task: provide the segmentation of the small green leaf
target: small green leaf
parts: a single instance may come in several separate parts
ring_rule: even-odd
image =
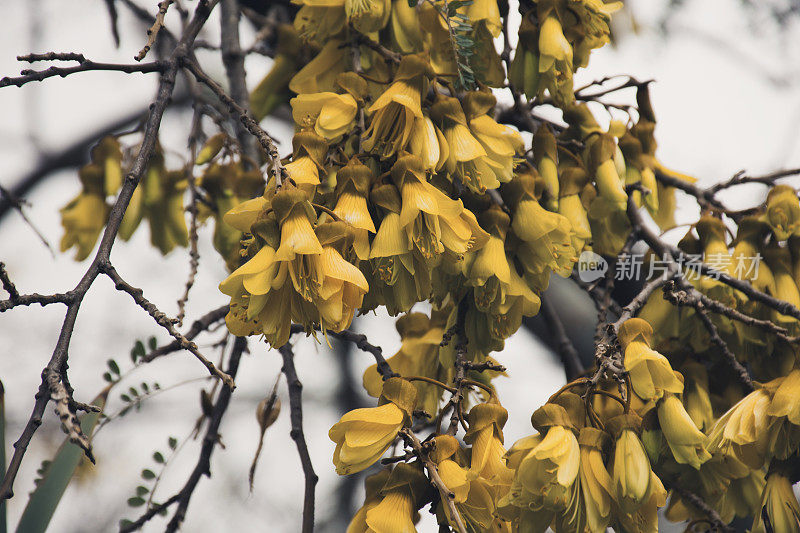
[[[110,373],[109,372],[105,372],[103,375],[103,378],[105,381],[110,383],[113,382],[113,379]]]
[[[139,397],[139,393],[137,389],[135,387],[131,387],[130,386],[129,391],[133,397]]]
[[[158,463],[163,464],[165,461],[163,454],[160,452],[156,451],[153,455],[153,459]]]
[[[175,450],[177,446],[178,441],[177,439],[173,437],[169,437],[168,442],[170,449]]]
[[[145,394],[150,392],[150,389],[146,382],[142,382],[140,385]]]
[[[128,395],[123,393],[123,394],[120,395],[120,398],[124,401],[128,403],[130,403],[132,400]]]
[[[127,519],[121,519],[119,522],[120,529],[129,526],[133,523],[131,520]]]
[[[141,497],[149,493],[149,489],[147,487],[140,485],[141,486],[137,486],[136,491],[137,496]]]
[[[121,373],[120,368],[116,361],[113,359],[108,359],[107,364],[112,373],[118,375],[118,377]]]
[[[148,345],[151,351],[156,349],[157,347],[157,341],[156,337],[152,336],[148,339]]]
[[[127,500],[128,505],[132,507],[137,507],[141,506],[145,504],[145,500],[143,498],[139,497],[132,497]]]
[[[152,470],[148,469],[144,469],[143,471],[142,469],[141,477],[146,480],[150,480],[155,478],[156,476],[154,472]]]

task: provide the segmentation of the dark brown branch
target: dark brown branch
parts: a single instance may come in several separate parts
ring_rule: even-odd
[[[678,306],[689,306],[693,307],[708,333],[711,341],[719,350],[729,366],[733,369],[738,379],[748,391],[754,390],[754,385],[747,369],[741,364],[720,335],[717,326],[713,323],[703,302],[697,295],[701,294],[688,282],[681,278],[668,284],[664,290],[664,297],[672,304]]]
[[[406,428],[400,431],[400,435],[406,443],[423,464],[428,473],[430,482],[439,492],[442,504],[447,508],[448,512],[460,533],[466,533],[466,529],[464,525],[461,517],[456,508],[455,501],[455,495],[446,485],[439,475],[437,466],[430,458],[426,444],[422,443],[410,429]]]
[[[141,73],[164,72],[168,65],[161,61],[157,61],[141,64],[129,64],[99,63],[85,59],[80,65],[69,67],[60,67],[52,66],[46,69],[40,71],[36,71],[28,69],[21,71],[20,76],[16,77],[3,77],[0,81],[0,88],[11,86],[15,86],[20,87],[29,82],[40,81],[56,76],[65,77],[74,73],[92,71],[111,71],[127,73]]]
[[[73,290],[73,299],[69,302],[58,340],[48,364],[42,372],[42,382],[36,395],[33,410],[20,437],[14,445],[15,450],[7,469],[0,490],[0,499],[9,499],[13,494],[13,484],[31,439],[40,425],[46,407],[54,394],[59,397],[60,391],[52,385],[67,383],[66,372],[69,346],[82,300],[99,274],[103,265],[108,264],[111,250],[127,207],[154,150],[161,121],[173,91],[180,58],[189,53],[189,46],[196,37],[218,0],[199,0],[192,22],[187,25],[181,40],[162,69],[157,96],[150,110],[142,142],[131,169],[125,179],[116,201],[110,211],[107,224],[94,259],[84,275]],[[69,429],[81,436],[79,427]],[[85,447],[85,451],[90,455],[90,450]],[[84,444],[79,438],[77,444]]]
[[[220,391],[209,418],[209,423],[204,438],[200,454],[196,465],[186,483],[178,494],[177,508],[165,531],[171,533],[176,532],[184,520],[189,503],[194,491],[203,475],[211,477],[210,462],[214,449],[220,440],[219,429],[231,399],[233,389],[225,384]],[[233,345],[226,373],[231,376],[236,376],[242,354],[247,350],[247,339],[243,337],[237,337]]]
[[[241,49],[239,31],[240,10],[238,0],[222,0],[220,7],[221,35],[221,55],[227,78],[231,98],[243,109],[249,111],[249,94],[246,83],[246,73],[244,67],[244,56]],[[258,161],[253,136],[249,134],[243,123],[232,116],[238,142],[244,154],[253,161]]]
[[[668,175],[656,169],[655,174],[657,181],[664,185],[678,189],[694,197],[702,208],[726,212],[727,208],[716,198],[714,193],[707,189],[702,189],[694,184]]]
[[[794,169],[779,170],[760,176],[748,176],[744,170],[738,172],[728,181],[717,183],[709,187],[707,191],[713,195],[720,191],[733,186],[749,183],[757,183],[765,185],[774,185],[776,180],[782,178],[800,175],[800,168],[792,168]]]
[[[344,330],[340,332],[336,332],[328,330],[325,335],[344,341],[352,343],[359,349],[371,354],[375,359],[377,366],[377,370],[384,380],[389,378],[398,376],[398,374],[394,373],[388,363],[383,356],[381,347],[369,343],[365,335],[356,333],[349,330]],[[292,324],[291,329],[291,334],[296,334],[305,331],[303,326],[298,324]]]
[[[147,31],[147,42],[137,55],[133,58],[138,62],[143,60],[155,42],[160,30],[163,28],[165,16],[173,0],[162,0],[158,5],[158,11],[151,27]]]
[[[376,52],[385,60],[396,64],[400,62],[401,55],[385,47],[368,36],[360,32],[351,25],[350,30],[353,34],[358,44],[362,44]]]
[[[541,298],[541,308],[544,318],[550,329],[550,334],[553,341],[556,345],[566,376],[567,382],[571,381],[583,373],[585,370],[578,354],[577,350],[568,336],[561,320],[548,298],[543,294]]]
[[[696,268],[700,274],[712,277],[733,288],[742,292],[752,300],[759,302],[777,311],[781,314],[800,319],[800,309],[785,301],[778,299],[756,289],[748,282],[734,278],[726,273],[713,269],[705,263],[699,263]],[[663,241],[645,224],[631,194],[628,203],[627,212],[630,222],[648,246],[660,257],[674,258],[680,256],[681,252],[678,248]],[[635,186],[629,186],[628,189],[635,189]]]
[[[200,67],[194,59],[184,57],[182,61],[183,66],[192,73],[197,80],[207,86],[229,110],[259,142],[269,156],[272,168],[272,172],[276,180],[276,184],[280,185],[286,176],[286,172],[282,165],[274,139],[261,128],[250,112],[241,106],[229,95],[223,90],[221,86],[208,76]]]
[[[294,356],[291,346],[287,343],[279,348],[283,361],[282,371],[285,375],[289,391],[291,430],[290,434],[296,445],[302,466],[305,482],[304,499],[302,521],[302,533],[312,533],[314,529],[315,497],[315,489],[318,479],[314,471],[303,430],[302,393],[302,384],[298,378],[294,363]]]
[[[668,488],[678,494],[684,502],[695,508],[705,514],[718,532],[725,533],[731,533],[735,530],[730,527],[725,523],[717,512],[712,508],[698,495],[674,483],[669,483]]]
[[[146,523],[157,515],[163,512],[179,500],[180,496],[180,493],[176,493],[164,502],[150,507],[146,512],[135,521],[134,521],[129,524],[120,527],[120,533],[127,533],[139,530]]]
[[[201,354],[196,344],[185,337],[175,329],[174,321],[161,311],[151,302],[144,297],[142,289],[137,288],[124,281],[113,266],[109,263],[102,263],[101,269],[114,283],[117,290],[126,293],[131,296],[136,304],[143,309],[180,344],[181,348],[190,352],[206,367],[209,373],[220,379],[233,390],[235,385],[231,377],[217,368],[211,361]]]
[[[15,285],[10,278],[7,271],[4,263],[0,261],[0,282],[3,288],[9,295],[11,303],[19,299],[20,295]]]
[[[504,372],[507,370],[504,366],[487,361],[480,363],[475,363],[470,361],[466,361],[462,364],[466,370],[477,372],[491,371],[500,372]]]
[[[209,329],[210,327],[224,319],[227,314],[229,309],[229,305],[225,305],[211,311],[194,322],[188,331],[184,334],[184,338],[191,341],[201,333]],[[168,344],[159,347],[146,354],[141,360],[145,363],[149,362],[159,357],[182,350],[181,341],[176,339]]]

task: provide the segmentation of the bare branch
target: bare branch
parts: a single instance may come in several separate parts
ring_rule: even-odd
[[[233,391],[226,383],[220,391],[211,413],[198,460],[185,485],[178,494],[177,508],[165,531],[173,533],[180,527],[185,517],[191,497],[203,475],[210,477],[210,460],[214,450],[219,441],[219,427],[228,407]],[[237,373],[242,354],[247,350],[248,340],[243,337],[237,337],[233,346],[226,371],[228,375],[235,377]],[[124,531],[133,531],[133,529],[128,529]]]
[[[289,390],[291,429],[290,435],[296,444],[305,478],[305,484],[302,527],[302,533],[312,533],[314,529],[315,495],[315,487],[319,478],[314,471],[303,430],[302,395],[302,384],[298,378],[294,363],[294,355],[290,344],[286,343],[278,349],[284,361],[282,371],[286,377]]]
[[[20,76],[16,77],[4,77],[0,79],[0,88],[11,86],[15,86],[20,87],[27,83],[35,81],[41,81],[56,76],[65,77],[73,73],[92,71],[113,71],[127,73],[141,73],[164,72],[168,65],[161,61],[157,61],[141,64],[130,64],[100,63],[88,60],[85,60],[78,65],[70,67],[60,67],[52,66],[46,69],[40,71],[36,71],[28,69],[21,71]]]
[[[201,333],[207,330],[213,325],[224,319],[229,310],[229,306],[225,305],[211,311],[194,322],[188,331],[183,335],[185,339],[191,341]],[[170,343],[159,347],[144,356],[141,360],[146,363],[164,355],[172,353],[182,349],[181,341],[176,339]]]
[[[443,505],[445,505],[457,528],[460,533],[466,533],[466,529],[455,505],[455,494],[448,488],[439,475],[437,466],[429,457],[428,451],[411,430],[407,428],[400,431],[400,435],[412,449],[414,453],[423,464],[428,472],[431,484],[438,490]]]
[[[105,265],[109,264],[110,253],[126,209],[145,169],[156,144],[159,127],[173,91],[180,58],[189,53],[189,45],[196,37],[218,0],[199,0],[192,21],[187,25],[182,38],[162,68],[157,96],[150,110],[142,142],[130,172],[125,179],[116,201],[110,211],[107,224],[94,259],[84,275],[72,291],[73,296],[68,305],[57,344],[49,361],[42,373],[42,382],[35,397],[34,407],[20,439],[14,444],[15,450],[0,486],[0,499],[9,499],[13,494],[13,484],[25,453],[33,435],[40,425],[42,416],[53,391],[51,384],[58,380],[62,382],[68,391],[66,373],[69,346],[82,300]]]
[[[173,320],[169,318],[152,303],[144,297],[141,289],[134,287],[122,279],[114,267],[109,263],[102,263],[101,270],[115,283],[115,288],[130,295],[138,306],[142,308],[179,343],[181,347],[191,353],[207,368],[210,373],[220,379],[233,390],[235,385],[231,377],[217,368],[211,361],[201,354],[196,344],[187,339],[175,329]]]
[[[137,55],[133,58],[138,62],[143,60],[151,48],[155,41],[162,26],[163,28],[165,16],[173,0],[162,0],[158,5],[158,12],[152,26],[147,31],[147,42]]]
[[[208,87],[229,110],[231,114],[236,116],[249,132],[256,138],[267,153],[270,159],[272,167],[272,172],[276,180],[276,185],[280,185],[287,174],[280,160],[276,144],[273,138],[262,129],[250,113],[229,96],[221,87],[202,70],[195,60],[185,57],[182,61],[184,67],[192,73],[196,79]]]

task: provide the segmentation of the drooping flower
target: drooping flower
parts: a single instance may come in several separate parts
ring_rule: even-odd
[[[416,533],[414,522],[415,511],[424,491],[428,484],[427,479],[418,466],[401,463],[395,466],[381,490],[382,500],[366,512],[365,522],[367,527],[364,533]]]
[[[61,209],[61,223],[65,230],[60,244],[61,252],[76,246],[75,260],[80,261],[88,257],[95,245],[106,222],[110,208],[105,202],[104,181],[102,170],[95,164],[89,164],[80,169],[79,175],[83,188],[81,193]]]
[[[338,474],[347,475],[361,471],[375,463],[395,439],[399,430],[409,423],[416,404],[417,394],[415,387],[409,382],[400,378],[389,378],[384,384],[378,407],[356,409],[345,414],[329,431],[329,436],[336,444],[333,459]],[[376,529],[370,522],[370,512],[367,512],[367,524]]]
[[[786,240],[792,235],[800,232],[800,201],[794,188],[788,185],[781,184],[772,187],[767,197],[766,206],[765,220],[770,226],[778,240]]]
[[[426,76],[429,66],[421,55],[408,55],[403,57],[392,83],[367,110],[371,122],[363,136],[362,146],[365,150],[378,152],[382,158],[387,158],[403,150],[409,142],[416,119],[422,119],[421,98],[425,91],[427,82]]]
[[[676,461],[681,464],[688,464],[698,470],[701,464],[708,460],[711,456],[704,446],[706,438],[704,434],[699,431],[678,397],[672,394],[667,394],[658,403],[658,415],[660,427]]]
[[[644,401],[659,399],[667,393],[680,394],[683,390],[683,383],[679,380],[666,357],[650,348],[653,331],[651,326],[645,321],[640,318],[633,318],[624,322],[621,326],[618,334],[624,353],[624,365],[630,376],[633,391]]]
[[[751,531],[755,533],[762,533],[768,531],[792,533],[800,533],[800,507],[793,491],[791,482],[785,474],[776,471],[770,473],[767,477],[766,485],[763,492],[760,512],[755,513],[755,518]],[[767,528],[767,521],[770,526]]]

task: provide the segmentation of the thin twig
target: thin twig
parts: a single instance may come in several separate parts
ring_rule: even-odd
[[[282,371],[286,377],[289,390],[291,429],[290,435],[295,442],[301,462],[305,480],[304,500],[302,520],[302,533],[312,533],[314,529],[315,497],[315,489],[318,479],[314,471],[303,430],[302,393],[302,384],[297,375],[294,363],[294,356],[291,346],[287,343],[280,347],[279,351],[283,359]]]
[[[233,391],[226,383],[220,391],[211,413],[198,460],[186,483],[179,493],[178,504],[176,511],[165,530],[169,533],[174,533],[181,525],[185,517],[191,497],[203,475],[210,477],[210,460],[216,445],[220,442],[219,427],[228,407]],[[247,339],[243,337],[237,337],[232,348],[226,373],[231,376],[236,376],[242,354],[247,350]]]
[[[442,503],[446,506],[451,517],[456,526],[457,530],[461,533],[467,532],[461,517],[457,510],[455,503],[455,494],[448,488],[439,475],[437,466],[430,458],[427,450],[414,433],[408,427],[400,431],[400,435],[423,464],[428,472],[431,483],[439,492]]]
[[[79,65],[70,67],[60,67],[52,66],[46,69],[39,71],[27,69],[21,71],[20,76],[16,77],[4,77],[0,79],[0,88],[11,86],[15,86],[20,87],[29,82],[40,81],[56,76],[65,77],[74,73],[92,71],[113,71],[127,73],[141,73],[164,72],[168,67],[163,61],[157,61],[141,64],[100,63],[88,60],[86,60]]]
[[[144,46],[135,57],[134,59],[138,62],[143,60],[155,42],[161,28],[163,28],[165,16],[173,0],[162,0],[158,5],[158,11],[151,27],[147,31],[147,40]]]
[[[187,340],[191,341],[201,333],[209,329],[210,327],[224,319],[229,310],[229,305],[224,305],[211,311],[195,321],[187,332],[182,336]],[[182,349],[181,341],[176,339],[168,344],[158,347],[141,358],[142,363],[147,363],[159,357],[178,351]]]
[[[190,341],[174,328],[174,320],[169,318],[152,303],[144,297],[141,289],[134,287],[122,279],[114,267],[108,263],[104,263],[100,269],[114,282],[116,289],[130,295],[138,306],[142,308],[180,344],[182,348],[190,352],[207,368],[210,373],[220,379],[231,389],[235,389],[235,384],[230,376],[216,367],[212,362],[202,355],[194,342]]]
[[[194,59],[184,57],[182,62],[184,67],[192,73],[196,79],[208,87],[224,105],[228,107],[230,113],[234,115],[259,142],[269,156],[272,168],[272,173],[276,180],[276,185],[280,185],[287,174],[281,162],[274,139],[261,128],[250,112],[241,106],[226,93],[222,87],[207,75],[200,67]]]
[[[163,63],[157,95],[151,107],[145,127],[143,139],[130,171],[126,177],[115,202],[109,213],[107,224],[94,259],[84,275],[72,291],[73,297],[67,305],[67,309],[56,346],[48,363],[42,372],[42,382],[35,397],[34,407],[21,435],[14,445],[15,450],[0,486],[0,499],[7,499],[13,496],[13,484],[29,444],[35,432],[41,424],[45,408],[55,393],[61,394],[53,385],[63,384],[69,397],[71,396],[66,373],[69,345],[82,301],[101,271],[102,266],[108,264],[110,254],[126,209],[155,148],[160,123],[174,89],[180,58],[189,52],[189,46],[196,37],[218,0],[200,0],[191,21],[187,26],[181,39],[168,60]],[[90,449],[84,448],[85,452],[90,456]]]

